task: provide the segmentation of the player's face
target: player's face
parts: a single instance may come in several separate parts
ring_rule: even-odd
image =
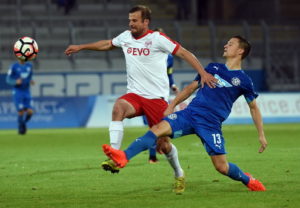
[[[141,11],[136,11],[138,12],[129,13],[129,27],[131,32],[134,37],[138,37],[142,35],[146,32],[147,32],[148,28],[149,21],[148,19],[142,20]]]
[[[237,38],[231,38],[224,47],[224,50],[223,57],[228,58],[232,57],[236,57],[240,55],[242,55],[243,51],[243,50],[244,49],[240,48],[239,41]]]

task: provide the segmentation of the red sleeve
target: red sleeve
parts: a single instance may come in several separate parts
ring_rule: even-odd
[[[164,33],[160,32],[159,31],[160,35],[161,35],[168,39],[169,40],[173,43],[177,45],[176,46],[172,52],[172,56],[173,54],[174,56],[180,47],[180,44],[176,41],[173,40]]]
[[[180,47],[180,44],[178,42],[174,41],[176,45],[176,46],[173,51],[172,54],[173,55],[175,55]]]

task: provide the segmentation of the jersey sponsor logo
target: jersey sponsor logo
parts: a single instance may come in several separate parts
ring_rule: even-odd
[[[235,86],[239,86],[241,82],[239,78],[235,77],[233,77],[231,81],[231,83]]]
[[[130,54],[134,55],[135,56],[143,56],[141,55],[148,56],[150,53],[150,49],[146,48],[131,48],[131,47],[127,49],[127,53]]]
[[[175,113],[168,115],[167,117],[172,120],[178,119],[177,118],[177,114],[173,114]]]
[[[152,41],[146,41],[145,43],[145,47],[148,48],[152,45]]]
[[[232,85],[230,83],[223,79],[217,74],[214,75],[214,76],[218,81],[216,86],[220,88],[225,87],[232,87]]]
[[[29,75],[29,73],[27,72],[22,72],[21,74],[20,72],[20,76],[22,79],[26,79]]]

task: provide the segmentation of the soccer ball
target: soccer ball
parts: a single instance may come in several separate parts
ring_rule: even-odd
[[[37,42],[33,39],[29,37],[22,37],[17,40],[14,45],[14,54],[19,60],[26,61],[32,60],[37,56],[38,50],[39,52]]]

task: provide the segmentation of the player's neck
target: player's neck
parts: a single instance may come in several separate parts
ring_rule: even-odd
[[[142,37],[146,35],[144,34],[147,34],[149,30],[149,28],[145,28],[141,33],[137,34],[132,34],[135,39],[141,38]]]
[[[240,70],[242,66],[242,62],[241,62],[240,58],[227,58],[226,61],[226,63],[225,63],[228,69],[235,70]]]

